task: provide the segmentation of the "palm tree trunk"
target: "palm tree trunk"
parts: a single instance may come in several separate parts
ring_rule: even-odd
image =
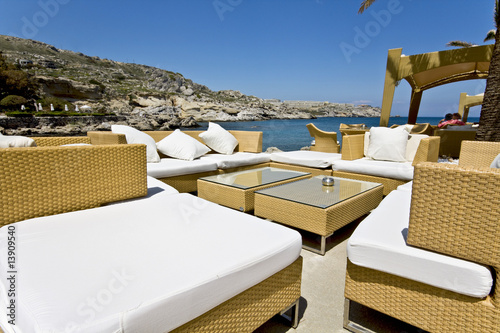
[[[500,35],[498,32],[495,37],[495,45],[490,63],[489,72],[487,80],[482,109],[481,110],[479,126],[476,136],[476,140],[487,141],[493,141],[500,142]]]

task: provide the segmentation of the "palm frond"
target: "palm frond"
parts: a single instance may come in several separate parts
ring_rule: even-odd
[[[496,30],[497,29],[493,29],[489,31],[486,36],[484,40],[484,42],[490,41],[491,40],[495,40]]]
[[[477,46],[477,44],[463,41],[455,40],[456,41],[451,41],[446,44],[446,46],[451,47],[459,47],[466,48],[470,47]]]
[[[358,11],[358,14],[362,14],[365,10],[373,4],[376,0],[363,0],[360,7]]]

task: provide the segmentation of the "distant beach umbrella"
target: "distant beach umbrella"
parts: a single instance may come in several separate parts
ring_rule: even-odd
[[[21,107],[22,112],[23,111],[25,110],[25,106],[23,104]]]
[[[79,108],[77,104],[75,107],[75,111],[78,112],[79,112]]]
[[[39,111],[42,111],[43,109],[41,103],[39,103],[38,106]]]
[[[50,104],[50,110],[53,111],[54,111],[54,109],[53,104]]]
[[[68,107],[65,103],[65,111],[68,111]]]

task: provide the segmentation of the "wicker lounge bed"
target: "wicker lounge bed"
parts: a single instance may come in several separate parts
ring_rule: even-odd
[[[349,299],[430,332],[498,332],[500,321],[498,273],[500,267],[498,241],[500,231],[498,203],[500,199],[498,184],[500,180],[500,170],[488,168],[494,157],[500,154],[500,143],[465,141],[462,146],[459,165],[432,163],[420,163],[416,167],[412,190],[399,189],[391,193],[354,232],[349,242],[345,295],[346,300],[345,327],[354,332],[358,332],[360,327],[349,321]],[[395,225],[394,236],[400,239],[399,251],[416,254],[417,265],[396,254],[391,261],[387,257],[389,250],[387,239],[390,232],[382,232],[377,237],[371,229],[378,227],[391,229]],[[431,259],[436,268],[426,273],[419,258],[419,252]],[[376,244],[376,253],[362,250],[370,242]],[[454,202],[459,205],[449,210],[444,207]],[[460,273],[453,273],[454,265],[460,265]],[[364,257],[372,257],[368,262]]]
[[[10,231],[15,233],[17,251],[14,265],[8,268],[6,256],[0,258],[1,274],[16,274],[16,311],[7,312],[7,304],[11,304],[6,277],[2,275],[0,323],[5,332],[14,332],[9,320],[15,320],[15,332],[79,330],[98,332],[120,331],[231,332],[251,332],[273,316],[295,305],[300,295],[301,266],[299,234],[283,227],[202,200],[188,194],[180,194],[166,185],[146,178],[145,145],[126,145],[14,148],[0,149],[1,176],[3,199],[0,205],[0,236],[3,253],[7,253],[7,239]],[[245,240],[227,236],[234,229],[245,230]],[[225,244],[216,238],[217,233],[234,240]],[[260,251],[248,250],[251,242],[259,243]],[[99,308],[89,306],[87,300],[93,298]],[[235,269],[242,266],[256,268],[251,271]],[[219,269],[208,262],[222,263]],[[195,285],[186,289],[189,280]],[[182,250],[181,239],[187,245]],[[269,239],[263,240],[262,235],[269,235]],[[199,293],[202,286],[209,288]]]

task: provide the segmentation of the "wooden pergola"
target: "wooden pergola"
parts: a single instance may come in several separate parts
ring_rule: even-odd
[[[387,64],[380,121],[380,126],[388,126],[394,96],[395,88],[402,79],[406,80],[410,85],[412,89],[408,117],[408,124],[416,124],[420,104],[423,92],[428,89],[454,82],[477,79],[486,79],[488,75],[490,61],[493,50],[493,45],[480,46],[435,52],[406,56],[402,54],[402,48],[394,49],[390,49],[388,52]]]
[[[483,93],[476,95],[469,95],[465,92],[462,92],[460,95],[459,105],[458,109],[458,113],[462,116],[462,121],[466,122],[468,117],[469,111],[470,108],[474,106],[480,105],[483,103],[484,93]]]

